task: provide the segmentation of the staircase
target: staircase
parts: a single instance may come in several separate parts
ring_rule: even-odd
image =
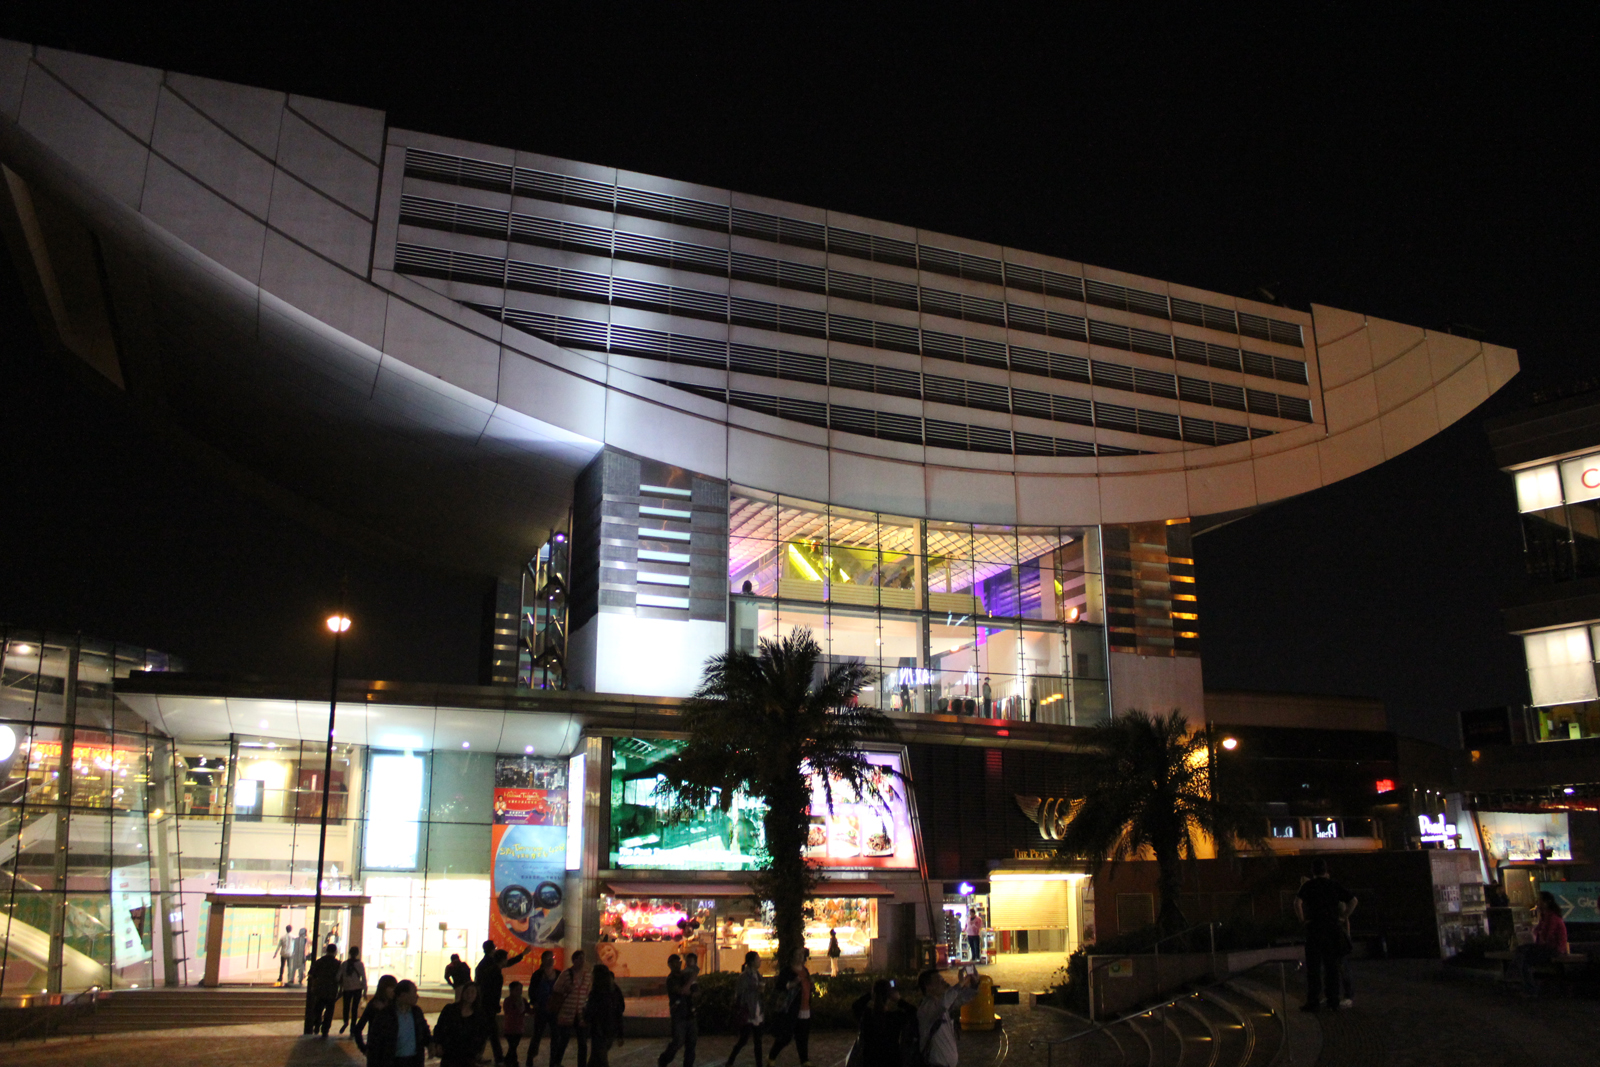
[[[1049,1067],[1267,1067],[1286,1063],[1287,1030],[1276,1001],[1241,983],[1231,982],[1199,989],[1174,1001],[1105,1026],[1072,1041],[1050,1040],[1048,1052],[1042,1057]],[[1033,1043],[1035,1052],[1045,1052],[1046,1040]]]
[[[175,989],[121,990],[102,993],[94,1008],[53,1031],[59,1034],[87,1034],[278,1022],[303,1020],[305,1013],[305,992],[302,987],[282,990],[250,989]]]

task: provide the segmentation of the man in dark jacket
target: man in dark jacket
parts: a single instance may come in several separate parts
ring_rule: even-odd
[[[463,985],[473,980],[472,968],[456,954],[452,953],[444,972],[444,979],[447,985],[453,990],[459,989]]]
[[[335,1007],[340,995],[340,976],[341,964],[335,945],[327,945],[323,955],[312,964],[307,979],[309,1011],[304,1032],[309,1035],[319,1032],[325,1039],[329,1034]]]
[[[545,951],[541,954],[539,967],[533,974],[528,983],[529,1009],[533,1026],[527,1060],[528,1067],[532,1067],[544,1035],[553,1030],[553,1018],[549,1009],[553,987],[561,972],[554,965],[553,951]]]
[[[478,990],[478,1005],[487,1017],[489,1037],[493,1049],[495,1063],[501,1063],[505,1057],[500,1037],[498,1016],[503,986],[503,969],[519,962],[531,952],[531,947],[524,950],[515,957],[509,957],[505,950],[497,949],[492,940],[485,940],[482,946],[485,954],[477,966],[474,977]]]

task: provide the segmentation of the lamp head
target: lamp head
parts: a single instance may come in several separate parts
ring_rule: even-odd
[[[350,628],[351,624],[351,618],[343,615],[335,614],[328,617],[325,622],[327,628],[331,633],[340,634],[347,632]]]

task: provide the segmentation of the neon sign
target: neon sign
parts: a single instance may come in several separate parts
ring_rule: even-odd
[[[1421,841],[1428,843],[1442,843],[1448,848],[1455,848],[1454,841],[1459,835],[1455,824],[1447,823],[1442,813],[1435,821],[1425,814],[1417,816],[1421,834]]]

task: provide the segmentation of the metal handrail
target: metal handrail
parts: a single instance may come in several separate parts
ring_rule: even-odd
[[[1029,1041],[1030,1050],[1036,1049],[1042,1041],[1046,1049],[1048,1065],[1053,1063],[1053,1053],[1056,1046],[1068,1044],[1119,1025],[1166,1009],[1203,991],[1225,985],[1242,975],[1262,967],[1277,966],[1280,971],[1280,1004],[1279,1013],[1283,1016],[1284,1042],[1288,1047],[1288,1021],[1286,969],[1290,961],[1282,960],[1263,961],[1230,976],[1184,992],[1163,1001],[1142,1007],[1117,1018],[1065,1037],[1057,1038],[1034,1038]],[[1289,1063],[1293,1067],[1293,1054],[1291,1048]]]
[[[1145,951],[1150,951],[1156,955],[1160,955],[1160,945],[1168,941],[1181,937],[1200,929],[1205,928],[1211,932],[1212,939],[1212,949],[1214,953],[1214,937],[1215,931],[1222,923],[1212,921],[1194,924],[1182,930],[1159,939],[1151,943],[1145,950],[1108,954],[1119,958],[1129,955],[1138,955]],[[1110,965],[1111,960],[1091,969],[1098,970]]]

